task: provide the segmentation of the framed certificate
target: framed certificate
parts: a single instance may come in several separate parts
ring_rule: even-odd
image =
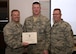
[[[29,44],[37,44],[37,32],[23,32],[22,35],[22,42],[25,42]]]

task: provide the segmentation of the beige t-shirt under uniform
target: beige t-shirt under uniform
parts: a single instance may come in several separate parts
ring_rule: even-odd
[[[35,23],[37,21],[38,17],[33,17]]]

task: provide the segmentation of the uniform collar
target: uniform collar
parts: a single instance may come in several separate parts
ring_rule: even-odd
[[[12,26],[16,26],[20,24],[13,21],[10,22],[14,25]]]
[[[60,22],[54,23],[54,26],[61,24],[63,21],[63,20],[58,21]]]

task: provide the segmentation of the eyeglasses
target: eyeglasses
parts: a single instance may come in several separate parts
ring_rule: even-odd
[[[62,15],[60,14],[52,14],[55,15]]]

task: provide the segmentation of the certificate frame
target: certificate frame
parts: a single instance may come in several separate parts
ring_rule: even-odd
[[[23,32],[22,35],[22,42],[24,42],[30,44],[37,44],[37,32]]]

